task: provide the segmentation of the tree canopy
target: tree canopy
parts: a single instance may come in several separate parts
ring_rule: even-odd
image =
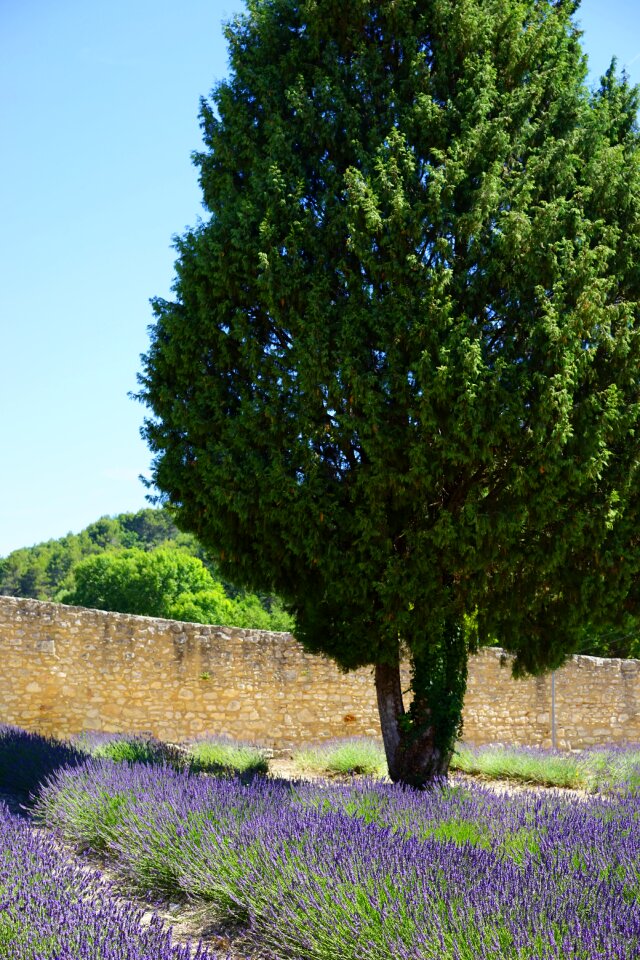
[[[494,637],[514,655],[517,673],[559,666],[589,633],[632,629],[638,617],[638,393],[640,259],[638,93],[612,66],[597,90],[588,89],[574,0],[302,0],[249,0],[247,12],[227,26],[231,71],[200,109],[205,148],[196,158],[208,217],[177,241],[175,300],[154,302],[156,320],[141,376],[141,398],[151,410],[144,430],[154,456],[152,479],[176,512],[177,522],[213,551],[225,575],[251,587],[278,591],[296,616],[298,637],[309,650],[327,653],[346,669],[373,664],[391,776],[420,784],[446,769],[459,722],[468,653],[463,618],[476,615],[481,637]],[[412,703],[405,708],[397,666],[402,652],[412,660]]]
[[[211,622],[227,623],[233,606],[220,583],[215,581],[199,559],[175,550],[159,548],[149,553],[134,547],[128,550],[106,553],[86,558],[74,568],[74,587],[64,598],[67,603],[82,606],[148,616],[173,618],[176,610],[194,612],[207,608],[215,615]]]
[[[0,560],[0,594],[29,597],[134,614],[269,630],[291,630],[294,624],[275,596],[249,593],[220,578],[216,565],[193,536],[179,531],[166,510],[148,509],[99,519],[79,533],[13,552]]]
[[[149,551],[133,548],[128,550],[110,552],[88,557],[78,563],[73,572],[73,587],[60,597],[65,603],[87,607],[161,618],[272,630],[291,630],[292,622],[276,601],[268,611],[253,594],[232,599],[226,594],[223,584],[213,578],[200,559],[177,549],[161,548]]]
[[[149,550],[162,546],[181,549],[203,560],[215,577],[214,564],[194,537],[180,531],[165,510],[146,509],[133,513],[123,513],[116,516],[104,516],[90,524],[78,534],[70,533],[63,537],[13,551],[7,556],[0,559],[0,594],[20,596],[43,600],[57,600],[61,590],[68,589],[74,566],[85,557],[110,551],[134,548]]]

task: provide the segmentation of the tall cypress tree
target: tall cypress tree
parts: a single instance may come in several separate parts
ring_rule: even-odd
[[[140,396],[152,411],[144,431],[154,455],[153,481],[177,512],[178,522],[216,552],[229,579],[282,595],[297,618],[297,637],[308,650],[328,654],[345,670],[372,664],[391,778],[419,785],[446,771],[460,721],[468,652],[464,615],[477,614],[478,629],[514,653],[516,672],[536,672],[560,665],[589,629],[624,627],[638,616],[638,543],[640,206],[636,90],[610,70],[597,91],[589,90],[572,0],[251,0],[247,12],[227,26],[232,71],[200,109],[206,149],[196,157],[208,218],[177,241],[175,301],[156,300],[150,352],[144,357]],[[405,655],[411,663],[411,703],[404,705],[398,664]]]

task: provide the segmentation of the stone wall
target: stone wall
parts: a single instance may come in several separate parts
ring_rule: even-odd
[[[471,659],[464,711],[464,741],[477,744],[497,742],[558,747],[562,749],[576,749],[599,744],[640,742],[640,660],[605,659],[586,656],[573,656],[562,669],[542,677],[513,680],[506,657],[498,649],[485,649]]]
[[[0,721],[61,736],[89,729],[126,732],[150,732],[163,739],[177,741],[213,732],[264,744],[279,752],[295,745],[350,735],[380,736],[371,668],[342,675],[330,660],[306,654],[289,634],[191,624],[92,610],[17,598],[0,597]],[[464,715],[464,740],[477,744],[493,742],[550,745],[552,738],[552,681],[555,688],[555,736],[557,746],[575,748],[596,743],[640,741],[640,662],[576,657],[553,677],[514,681],[498,650],[486,649],[472,659]]]

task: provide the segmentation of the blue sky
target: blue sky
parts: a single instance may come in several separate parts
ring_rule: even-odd
[[[144,508],[146,490],[137,477],[148,472],[150,456],[138,433],[145,410],[127,397],[135,387],[140,354],[146,350],[151,296],[170,296],[174,258],[171,240],[202,214],[197,176],[189,155],[200,146],[198,102],[228,71],[222,23],[244,7],[240,0],[55,0],[1,0],[0,5],[0,96],[3,138],[0,185],[0,503],[0,554],[80,529],[100,516]],[[635,82],[640,82],[640,8],[635,0],[584,0],[579,17],[594,79],[604,71],[614,53]]]

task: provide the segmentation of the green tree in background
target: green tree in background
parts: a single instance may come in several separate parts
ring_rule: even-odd
[[[291,631],[294,623],[276,596],[265,594],[252,594],[221,578],[216,564],[192,535],[178,530],[169,514],[165,510],[148,509],[111,517],[102,517],[79,533],[15,551],[0,560],[0,595],[29,597],[144,615],[160,616],[175,619],[278,631]]]
[[[68,603],[81,606],[156,617],[170,617],[172,606],[186,597],[217,589],[221,597],[226,599],[222,587],[214,581],[200,560],[177,551],[159,548],[151,552],[133,548],[125,551],[106,553],[89,557],[79,563],[74,570],[74,587],[63,599]]]
[[[235,600],[227,596],[223,584],[214,579],[201,560],[176,549],[160,548],[150,551],[132,548],[116,552],[110,552],[88,557],[78,563],[73,571],[73,587],[60,597],[65,603],[97,609],[187,621],[277,630],[290,630],[293,622],[275,603],[272,613],[267,612],[255,596]]]
[[[215,577],[215,566],[194,536],[180,532],[166,511],[154,509],[147,509],[111,517],[102,517],[77,534],[70,533],[61,538],[14,551],[4,558],[0,558],[0,594],[46,600],[57,600],[61,590],[68,588],[70,575],[76,564],[86,556],[133,547],[150,550],[163,545],[181,549],[203,560]]]
[[[209,218],[179,239],[175,301],[155,301],[156,322],[141,376],[141,399],[151,408],[145,434],[154,455],[153,478],[183,528],[194,533],[233,581],[280,594],[297,618],[297,636],[308,650],[328,653],[344,670],[372,664],[391,778],[421,785],[446,770],[460,723],[468,650],[463,618],[477,614],[479,633],[514,652],[516,673],[555,668],[591,634],[634,627],[638,614],[638,546],[640,209],[637,92],[610,70],[598,90],[589,91],[573,0],[270,0],[249,0],[248,11],[227,28],[232,72],[200,110],[206,150],[196,157]],[[404,704],[398,664],[403,653],[411,660],[411,704]]]

